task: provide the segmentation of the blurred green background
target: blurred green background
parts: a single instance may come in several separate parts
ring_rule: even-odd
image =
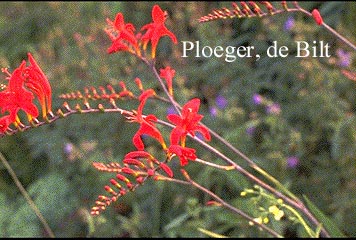
[[[205,116],[203,121],[277,178],[298,196],[306,195],[349,236],[356,236],[356,116],[356,83],[342,76],[341,69],[355,71],[356,64],[354,51],[302,13],[288,13],[265,18],[233,19],[201,23],[196,20],[216,8],[231,7],[231,2],[159,2],[160,7],[170,13],[166,25],[181,41],[199,41],[202,46],[254,45],[262,54],[273,41],[289,47],[291,54],[286,58],[269,58],[263,55],[258,62],[248,58],[238,59],[231,64],[217,58],[182,58],[182,43],[173,46],[168,36],[160,40],[157,52],[157,68],[170,66],[177,70],[174,84],[177,101],[183,103],[196,96],[202,100],[201,113]],[[149,181],[132,193],[127,194],[96,218],[88,215],[98,195],[106,193],[103,188],[114,175],[97,171],[90,165],[95,161],[105,162],[120,161],[127,152],[134,150],[131,140],[138,126],[127,122],[118,114],[73,115],[49,125],[0,139],[0,149],[34,200],[57,237],[205,237],[196,229],[200,227],[224,235],[238,237],[259,237],[268,235],[249,225],[247,221],[222,209],[204,207],[205,202],[211,199],[196,190],[170,183]],[[0,67],[9,67],[11,72],[31,52],[49,79],[53,89],[54,109],[59,108],[63,101],[57,97],[62,93],[81,90],[86,86],[115,85],[124,80],[129,89],[135,89],[134,78],[140,77],[145,87],[159,89],[153,75],[144,64],[127,53],[106,54],[110,41],[103,30],[106,26],[106,18],[114,19],[117,12],[124,12],[125,21],[135,24],[137,30],[151,21],[152,2],[0,2]],[[0,237],[39,237],[46,236],[41,224],[18,190],[4,167],[0,164]],[[246,198],[240,197],[240,191],[252,185],[238,174],[214,170],[192,163],[186,168],[194,179],[235,205],[258,217],[259,210]],[[325,22],[354,43],[356,42],[356,2],[300,2],[301,6],[309,11],[318,7]],[[330,45],[331,58],[294,58],[296,40],[309,42],[322,40]],[[299,226],[283,219],[271,225],[288,237],[303,236]],[[163,118],[170,109],[168,104],[150,101],[143,111]],[[213,156],[197,146],[199,158],[222,163]],[[217,148],[242,165],[246,166],[239,157],[228,152],[218,143]],[[135,109],[138,103],[119,101],[119,105],[127,109]],[[179,167],[177,159],[172,166],[176,171]],[[5,75],[0,81],[5,83]]]

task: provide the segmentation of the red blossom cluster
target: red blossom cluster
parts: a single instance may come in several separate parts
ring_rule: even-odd
[[[125,115],[130,122],[139,123],[138,131],[133,135],[132,140],[135,150],[127,153],[121,164],[117,163],[106,164],[102,163],[92,163],[98,170],[117,173],[116,179],[111,179],[110,183],[116,190],[109,186],[105,186],[105,191],[109,193],[111,197],[100,196],[96,202],[96,206],[92,208],[92,214],[97,214],[120,196],[132,191],[149,177],[158,180],[166,177],[173,178],[173,170],[167,165],[174,157],[178,157],[182,167],[188,164],[189,160],[193,161],[197,159],[195,148],[186,147],[186,141],[187,135],[195,136],[195,132],[200,132],[206,140],[210,140],[209,130],[198,123],[204,116],[199,114],[200,100],[196,98],[186,103],[179,114],[170,114],[166,117],[174,126],[170,133],[170,141],[168,145],[156,124],[160,120],[153,114],[144,115],[143,110],[148,99],[157,95],[153,89],[144,89],[140,79],[136,77],[135,82],[141,94],[138,98],[127,88],[123,81],[119,83],[122,89],[118,94],[110,84],[106,88],[100,85],[97,92],[96,87],[86,88],[84,93],[76,92],[59,96],[65,99],[82,99],[90,111],[88,100],[107,100],[111,102],[123,97],[137,98],[140,102],[136,111],[126,111]],[[30,53],[28,53],[29,67],[24,60],[20,66],[11,73],[6,69],[2,69],[8,76],[6,85],[1,85],[0,100],[0,110],[2,114],[9,113],[0,118],[0,133],[5,133],[11,123],[18,127],[21,123],[18,113],[21,109],[27,114],[29,123],[37,122],[39,111],[33,100],[37,99],[41,106],[43,119],[47,119],[47,114],[53,115],[51,109],[51,88],[48,80]],[[108,49],[109,54],[121,51],[127,51],[142,59],[146,57],[146,49],[149,42],[151,42],[151,58],[147,62],[154,61],[157,45],[161,37],[169,36],[173,42],[178,43],[175,35],[166,28],[165,23],[168,14],[157,5],[154,5],[152,11],[153,22],[145,25],[141,29],[144,33],[135,33],[135,26],[130,23],[125,23],[122,13],[117,14],[114,22],[107,18],[109,26],[105,30],[113,42]],[[160,144],[166,156],[161,162],[148,152],[142,139],[143,135],[154,139]],[[173,99],[173,79],[175,75],[175,70],[169,66],[160,69],[159,80],[165,79],[168,96]],[[64,103],[63,107],[70,110],[68,104]],[[105,109],[100,103],[98,109]],[[158,174],[159,170],[163,171],[164,175]],[[81,109],[78,104],[76,109]]]
[[[195,132],[201,132],[206,139],[210,141],[210,132],[205,128],[197,123],[204,117],[198,113],[200,104],[200,100],[195,98],[191,100],[183,106],[182,112],[182,116],[170,113],[167,117],[175,126],[171,132],[170,139],[170,144],[168,148],[160,131],[156,126],[157,118],[154,114],[143,115],[143,109],[145,104],[149,98],[156,95],[153,89],[144,90],[139,98],[140,103],[138,107],[137,111],[133,111],[134,114],[127,117],[129,121],[139,123],[140,127],[133,137],[133,144],[137,149],[126,154],[123,160],[123,167],[118,163],[111,163],[107,164],[95,162],[93,164],[94,167],[101,171],[117,173],[116,179],[110,179],[110,182],[113,187],[105,186],[104,189],[110,196],[100,195],[97,199],[94,206],[91,210],[91,215],[97,215],[113,202],[130,191],[134,191],[136,187],[142,184],[149,176],[155,180],[160,180],[166,178],[156,171],[161,170],[170,178],[174,176],[172,169],[165,162],[170,161],[175,155],[179,158],[181,166],[187,165],[190,159],[193,161],[197,159],[196,150],[192,148],[185,147],[186,141],[186,136],[190,134],[195,137]],[[145,146],[141,138],[142,134],[153,138],[159,142],[166,154],[166,161],[160,161],[148,152],[145,151]]]
[[[136,187],[144,183],[147,178],[152,178],[155,180],[161,180],[166,178],[157,171],[162,170],[169,178],[173,178],[173,172],[167,163],[177,156],[182,167],[188,164],[189,160],[193,161],[197,159],[195,148],[186,147],[186,138],[188,134],[194,137],[196,132],[200,132],[206,140],[210,140],[210,134],[207,128],[198,124],[204,116],[199,114],[200,100],[196,98],[191,100],[184,105],[180,114],[170,114],[166,117],[174,126],[170,133],[170,143],[168,146],[161,132],[157,126],[158,118],[153,114],[143,115],[143,109],[148,99],[152,97],[157,97],[156,92],[152,89],[144,89],[140,80],[136,77],[135,82],[142,94],[138,98],[140,103],[136,111],[134,110],[126,116],[129,122],[134,122],[140,125],[132,140],[136,150],[129,152],[123,159],[123,166],[117,163],[93,163],[94,167],[101,171],[112,172],[117,173],[116,178],[110,180],[111,186],[103,187],[109,196],[100,195],[91,211],[91,215],[97,215],[113,202],[123,195],[130,191],[134,191]],[[151,41],[152,47],[151,55],[154,60],[157,45],[160,38],[166,35],[170,37],[174,43],[178,43],[175,35],[168,30],[165,26],[166,14],[157,4],[152,8],[152,16],[153,22],[142,27],[141,30],[146,30],[145,34],[139,33],[135,35],[135,28],[133,24],[124,22],[124,18],[122,13],[118,13],[114,22],[108,19],[109,28],[104,29],[112,40],[112,44],[108,49],[108,54],[120,51],[126,51],[140,58],[145,57],[142,55],[141,46],[144,52],[149,41]],[[142,136],[150,137],[156,140],[161,146],[167,158],[162,161],[157,160],[153,155],[146,151]],[[166,81],[167,95],[173,98],[173,79],[175,75],[175,70],[169,66],[160,69],[159,77]]]
[[[197,131],[203,134],[205,139],[210,140],[210,132],[204,127],[198,124],[203,117],[203,115],[198,114],[200,104],[200,100],[196,98],[191,100],[183,106],[182,112],[182,116],[175,114],[170,114],[167,116],[168,120],[174,124],[175,126],[170,135],[170,145],[168,148],[161,133],[155,125],[157,121],[157,117],[152,114],[145,116],[142,113],[144,105],[149,97],[153,96],[156,94],[153,89],[148,89],[143,92],[139,98],[140,104],[134,116],[129,116],[128,120],[132,122],[136,122],[140,124],[140,128],[133,137],[133,144],[138,150],[143,151],[145,147],[140,136],[145,135],[150,136],[158,141],[166,152],[168,159],[170,159],[174,156],[178,156],[182,167],[188,164],[188,159],[192,160],[196,160],[195,149],[185,147],[186,137],[190,133],[193,137]]]
[[[37,97],[42,109],[42,115],[44,119],[48,115],[46,114],[51,113],[51,88],[47,78],[36,62],[32,55],[28,52],[28,58],[30,65],[26,67],[26,61],[24,60],[19,67],[14,70],[12,74],[6,69],[1,70],[9,76],[7,78],[8,82],[4,90],[0,92],[0,106],[1,114],[8,112],[8,115],[2,116],[0,119],[0,133],[5,133],[10,124],[14,123],[16,125],[20,123],[18,115],[19,110],[23,110],[27,115],[30,122],[40,114],[37,107],[34,103],[35,96]]]
[[[172,114],[168,116],[168,120],[177,126],[171,132],[171,144],[168,148],[161,133],[155,125],[157,118],[155,115],[151,114],[144,116],[142,112],[145,104],[148,98],[157,95],[153,89],[149,89],[142,92],[139,98],[140,104],[135,114],[127,117],[130,122],[136,122],[140,124],[140,128],[133,137],[133,144],[139,151],[143,151],[145,147],[141,137],[143,134],[156,139],[161,145],[166,152],[169,160],[174,156],[179,156],[182,167],[188,163],[188,159],[192,160],[196,160],[195,149],[185,148],[185,139],[187,134],[194,136],[196,130],[201,132],[206,139],[210,141],[210,136],[208,130],[198,124],[203,116],[198,114],[200,103],[200,99],[193,99],[184,106],[182,112],[182,116]],[[149,42],[151,42],[151,56],[155,59],[156,50],[159,39],[164,36],[169,36],[174,43],[178,43],[175,35],[165,27],[165,22],[168,14],[157,5],[154,5],[152,9],[152,18],[153,22],[145,25],[140,29],[147,32],[135,34],[136,27],[131,23],[125,23],[123,13],[118,13],[114,21],[107,19],[108,26],[105,31],[112,41],[112,45],[107,50],[109,54],[121,51],[127,51],[139,57],[142,57],[141,47],[145,51]],[[169,66],[160,70],[160,77],[166,81],[168,92],[173,97],[173,89],[172,82],[175,75],[175,70]],[[141,86],[140,90],[143,90]]]
[[[112,41],[112,45],[107,49],[108,53],[114,53],[120,51],[127,51],[141,57],[142,55],[140,47],[142,46],[143,50],[145,51],[149,42],[151,42],[151,54],[152,58],[155,58],[157,45],[160,38],[164,36],[169,36],[176,45],[177,40],[174,34],[166,28],[165,23],[167,17],[167,13],[161,9],[158,5],[154,5],[152,12],[152,18],[153,22],[145,25],[141,29],[141,31],[146,31],[144,34],[140,32],[135,35],[135,28],[133,24],[129,23],[125,23],[123,13],[118,13],[115,18],[114,22],[109,19],[107,21],[109,27],[104,30],[108,35]]]

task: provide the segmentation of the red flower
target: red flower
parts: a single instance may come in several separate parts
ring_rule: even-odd
[[[173,95],[172,80],[175,75],[175,70],[173,69],[169,66],[168,66],[164,69],[160,69],[160,77],[164,78],[166,80],[168,89],[170,95]]]
[[[10,113],[10,115],[1,118],[1,124],[0,128],[6,130],[9,124],[16,121],[16,117],[19,110],[21,109],[27,113],[30,118],[38,116],[38,111],[37,107],[33,103],[34,96],[31,92],[24,88],[24,83],[26,79],[23,74],[25,69],[26,62],[24,60],[19,68],[14,70],[13,74],[11,74],[7,88],[2,92],[0,92],[0,105],[1,113],[5,113],[6,111]]]
[[[143,46],[144,50],[145,50],[149,41],[151,41],[152,47],[152,58],[155,58],[155,54],[157,45],[160,38],[166,35],[170,37],[172,41],[176,44],[177,40],[174,34],[168,30],[164,24],[167,16],[166,12],[163,11],[158,5],[154,5],[152,11],[152,15],[153,23],[147,24],[140,29],[143,30],[147,30],[147,32],[143,35],[141,39],[143,43]]]
[[[192,160],[194,161],[197,157],[195,154],[196,150],[191,148],[183,147],[179,145],[171,145],[167,151],[168,155],[174,154],[178,156],[180,160],[181,166],[184,166],[188,164],[188,159]]]
[[[157,120],[157,119],[154,115],[150,114],[145,117],[142,116],[142,111],[145,103],[148,98],[155,94],[154,90],[153,89],[149,89],[145,91],[144,91],[139,98],[140,104],[137,111],[135,116],[132,116],[128,118],[129,120],[133,122],[137,122],[141,125],[139,129],[136,133],[133,138],[133,143],[137,149],[141,151],[144,150],[144,145],[141,138],[141,135],[146,134],[152,137],[162,144],[163,149],[166,149],[166,145],[162,136],[159,130],[155,127],[154,122],[158,121]]]
[[[312,15],[315,21],[318,25],[321,25],[323,22],[323,20],[321,16],[319,11],[316,9],[315,8],[312,12]]]
[[[181,139],[182,146],[186,145],[185,144],[185,138],[188,133],[195,137],[195,131],[202,133],[206,140],[210,140],[210,134],[207,128],[198,125],[199,121],[203,118],[203,115],[197,114],[200,104],[200,100],[196,98],[191,100],[183,106],[182,112],[182,116],[174,114],[169,114],[167,117],[169,121],[173,123],[176,127],[172,130],[170,138],[172,145],[177,145]]]
[[[33,104],[34,97],[33,93],[37,96],[42,107],[43,117],[45,117],[51,110],[51,88],[46,77],[30,53],[28,55],[30,66],[26,67],[26,63],[24,60],[21,64],[12,74],[6,70],[2,70],[9,75],[8,79],[9,81],[7,86],[4,91],[0,92],[0,109],[2,114],[9,111],[9,115],[0,118],[0,132],[5,132],[8,126],[12,123],[17,122],[17,114],[20,109],[26,112],[30,121],[39,115],[37,107]]]
[[[135,29],[134,25],[130,23],[125,24],[124,19],[122,13],[118,13],[116,16],[115,21],[113,22],[109,19],[107,19],[107,23],[109,24],[109,27],[105,29],[105,31],[108,35],[112,41],[112,45],[107,50],[109,54],[112,53],[119,51],[133,51],[133,53],[137,52],[139,51],[136,37],[134,33]],[[134,51],[130,49],[130,44],[134,49],[136,51]]]
[[[25,70],[25,78],[26,76],[25,85],[26,87],[34,92],[37,96],[41,105],[42,109],[42,112],[44,119],[47,114],[47,113],[51,112],[52,103],[51,94],[51,87],[47,78],[36,62],[31,53],[28,53],[28,57],[30,64]],[[46,102],[47,104],[47,109],[46,106]]]

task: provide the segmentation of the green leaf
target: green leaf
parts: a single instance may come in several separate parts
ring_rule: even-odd
[[[311,211],[315,216],[322,224],[325,228],[327,232],[332,236],[330,237],[346,237],[333,221],[329,218],[319,209],[305,196],[303,196],[306,201],[307,205]]]
[[[218,234],[217,234],[213,232],[206,230],[207,229],[198,228],[199,231],[211,237],[216,238],[226,238],[228,237]]]

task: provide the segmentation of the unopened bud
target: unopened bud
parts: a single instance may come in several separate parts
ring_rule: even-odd
[[[321,25],[323,22],[323,20],[321,16],[319,11],[316,9],[315,8],[312,12],[312,15],[315,21],[318,25]]]

